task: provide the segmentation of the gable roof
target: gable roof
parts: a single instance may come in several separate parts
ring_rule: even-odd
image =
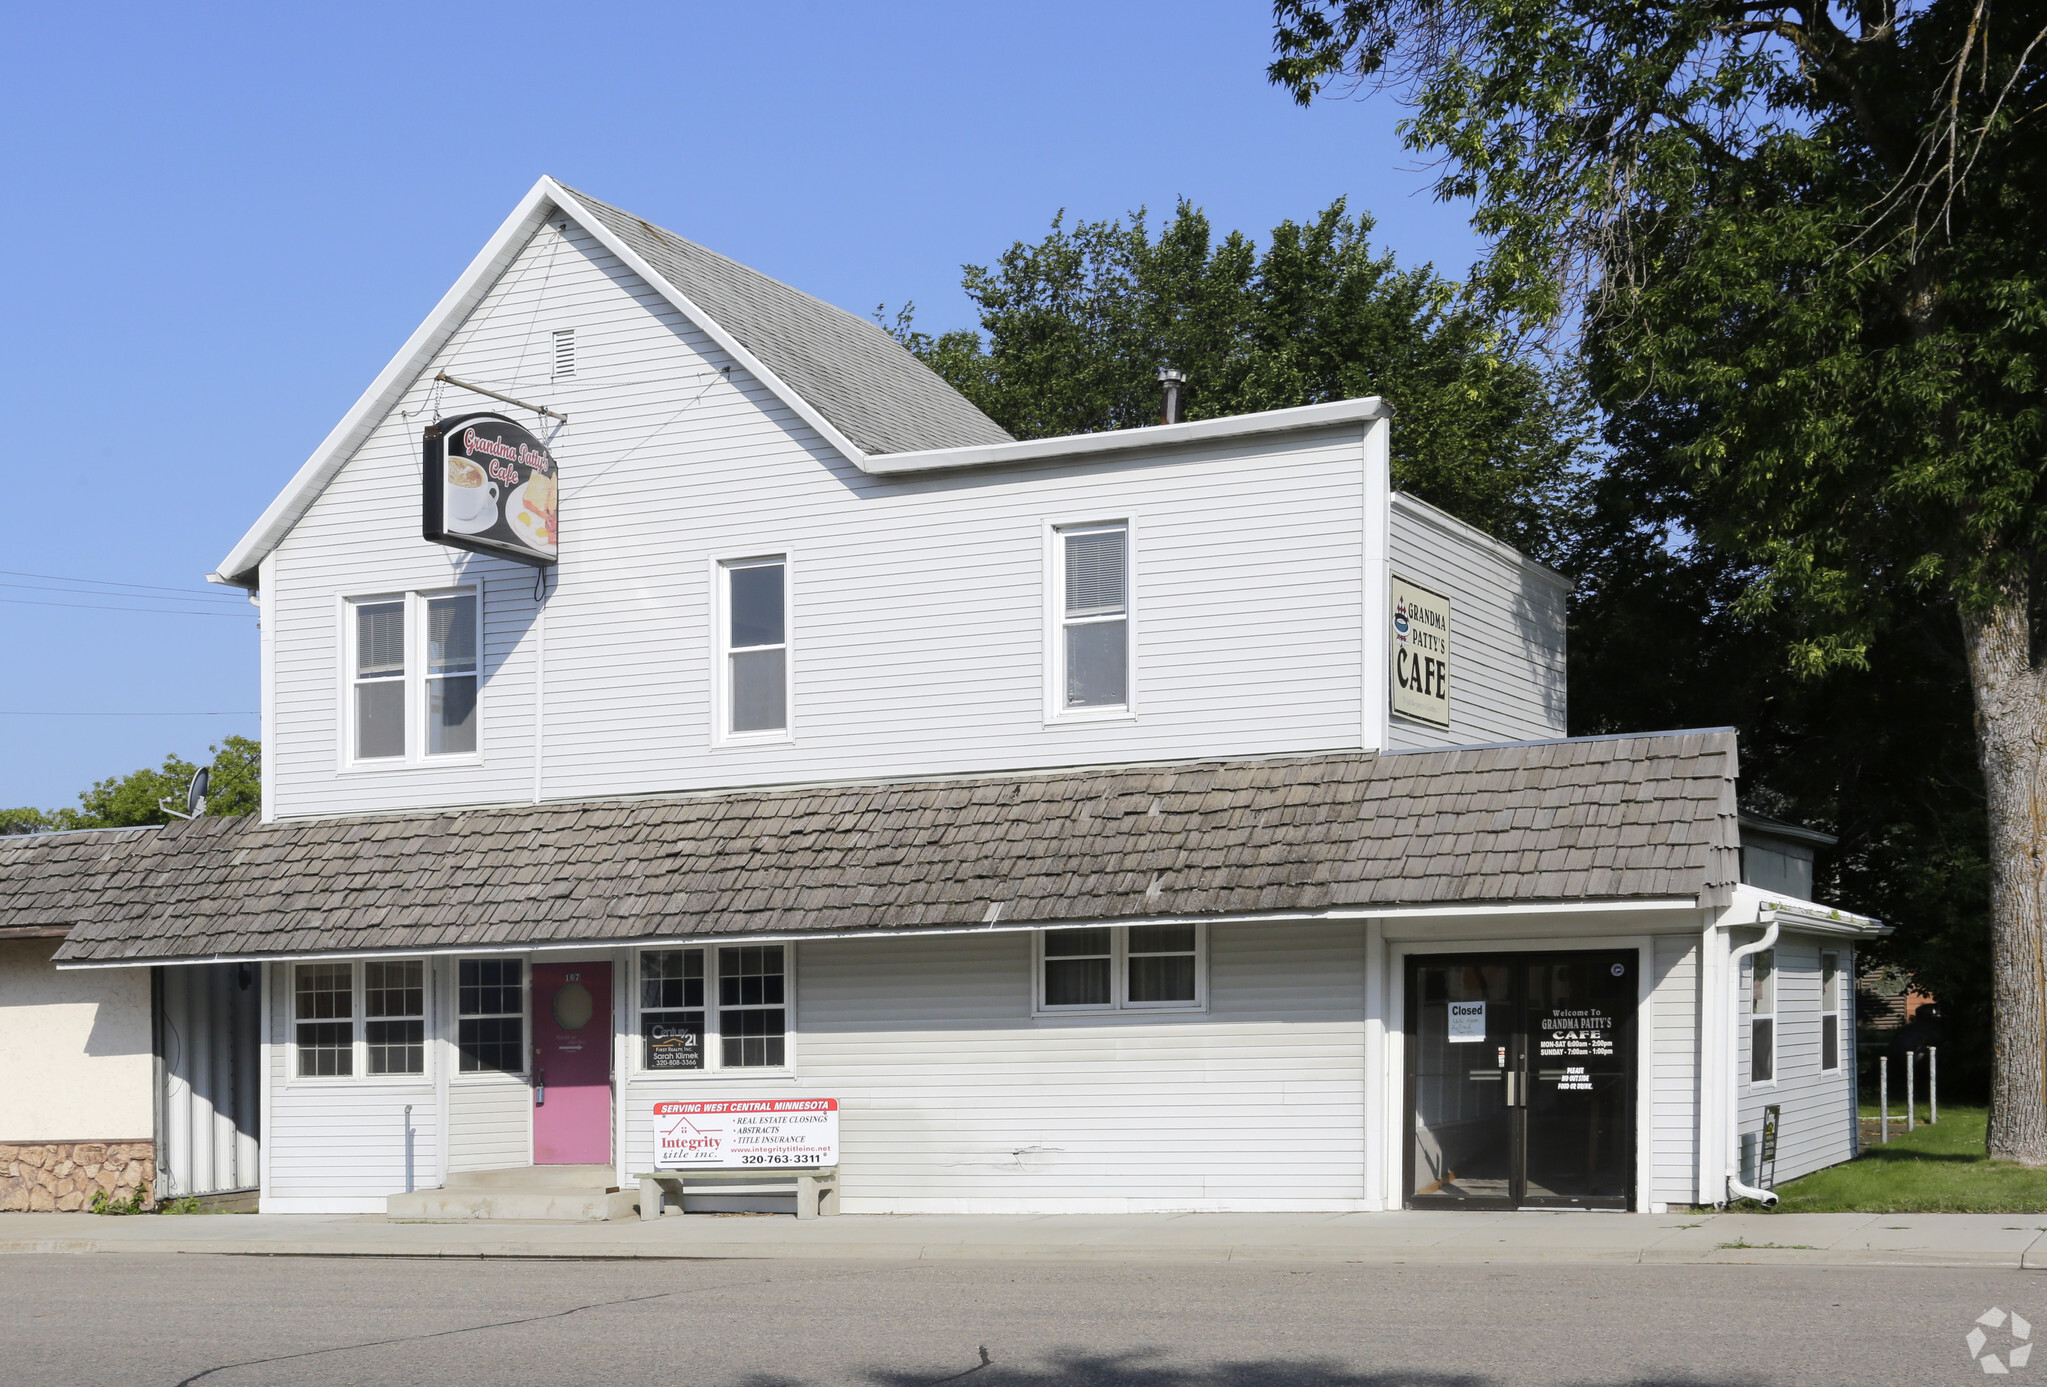
[[[746,347],[764,366],[828,419],[866,455],[879,455],[1013,442],[1014,438],[876,324],[822,301],[588,195],[564,188],[580,207],[629,246],[668,283]]]
[[[1734,733],[1720,730],[1384,755],[1361,753],[1145,767],[263,824],[251,819],[204,819],[108,841],[0,840],[0,925],[70,925],[59,960],[109,963],[370,950],[401,951],[817,932],[847,933],[1468,904],[1688,899],[1725,906],[1738,879]]]
[[[572,218],[818,432],[829,446],[863,469],[876,454],[932,452],[1013,442],[1012,437],[875,325],[543,176],[442,299],[211,576],[218,581],[253,586],[255,571],[404,394],[549,217],[559,212]]]

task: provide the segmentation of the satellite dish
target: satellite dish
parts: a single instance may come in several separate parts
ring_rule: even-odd
[[[206,797],[210,782],[210,767],[201,767],[195,773],[189,785],[185,798],[185,808],[182,812],[171,807],[172,801],[169,795],[158,800],[158,804],[162,812],[173,817],[190,820],[204,815],[206,807]]]

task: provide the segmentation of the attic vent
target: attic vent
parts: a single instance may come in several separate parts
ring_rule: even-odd
[[[573,378],[576,373],[576,335],[574,329],[557,330],[553,334],[553,379]]]

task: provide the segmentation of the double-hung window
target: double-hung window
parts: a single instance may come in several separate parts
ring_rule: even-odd
[[[1751,957],[1751,1012],[1750,1079],[1752,1083],[1774,1082],[1776,976],[1774,950],[1764,950]]]
[[[1841,1067],[1842,1002],[1843,994],[1841,967],[1841,955],[1837,952],[1821,952],[1820,957],[1821,1022],[1820,1039],[1820,1067],[1822,1071],[1835,1071]]]
[[[474,755],[478,749],[480,598],[475,589],[449,593],[411,594],[354,601],[348,606],[349,736],[351,760],[360,764],[402,763],[411,759]]]
[[[520,1074],[525,1071],[525,997],[523,961],[509,958],[460,959],[458,967],[457,1041],[458,1069],[464,1073],[499,1073]]]
[[[1058,620],[1056,674],[1058,711],[1066,713],[1127,709],[1129,705],[1129,639],[1128,524],[1120,522],[1058,528],[1055,532]]]
[[[780,944],[642,950],[640,957],[641,1066],[648,1071],[786,1068],[789,996],[787,952]]]
[[[299,1078],[330,1078],[416,1076],[426,1073],[426,963],[419,960],[377,960],[363,963],[329,962],[297,964],[292,970],[293,1072]]]
[[[357,760],[401,758],[406,754],[405,599],[355,603],[352,613],[354,660],[353,700],[354,754]]]
[[[719,567],[721,670],[724,736],[742,738],[785,735],[788,729],[789,654],[785,558],[772,557],[722,563]]]
[[[1197,1009],[1204,1004],[1204,928],[1197,924],[1130,925],[1047,930],[1038,935],[1038,1007],[1043,1012],[1177,1010]]]

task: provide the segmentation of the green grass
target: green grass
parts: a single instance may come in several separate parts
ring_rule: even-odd
[[[1943,1105],[1940,1123],[1906,1133],[1894,1107],[1890,1144],[1879,1145],[1865,1127],[1864,1154],[1853,1161],[1780,1185],[1777,1212],[1908,1212],[2047,1213],[2047,1171],[1989,1159],[1984,1154],[1986,1109]],[[1875,1108],[1864,1107],[1863,1117],[1874,1118]]]

